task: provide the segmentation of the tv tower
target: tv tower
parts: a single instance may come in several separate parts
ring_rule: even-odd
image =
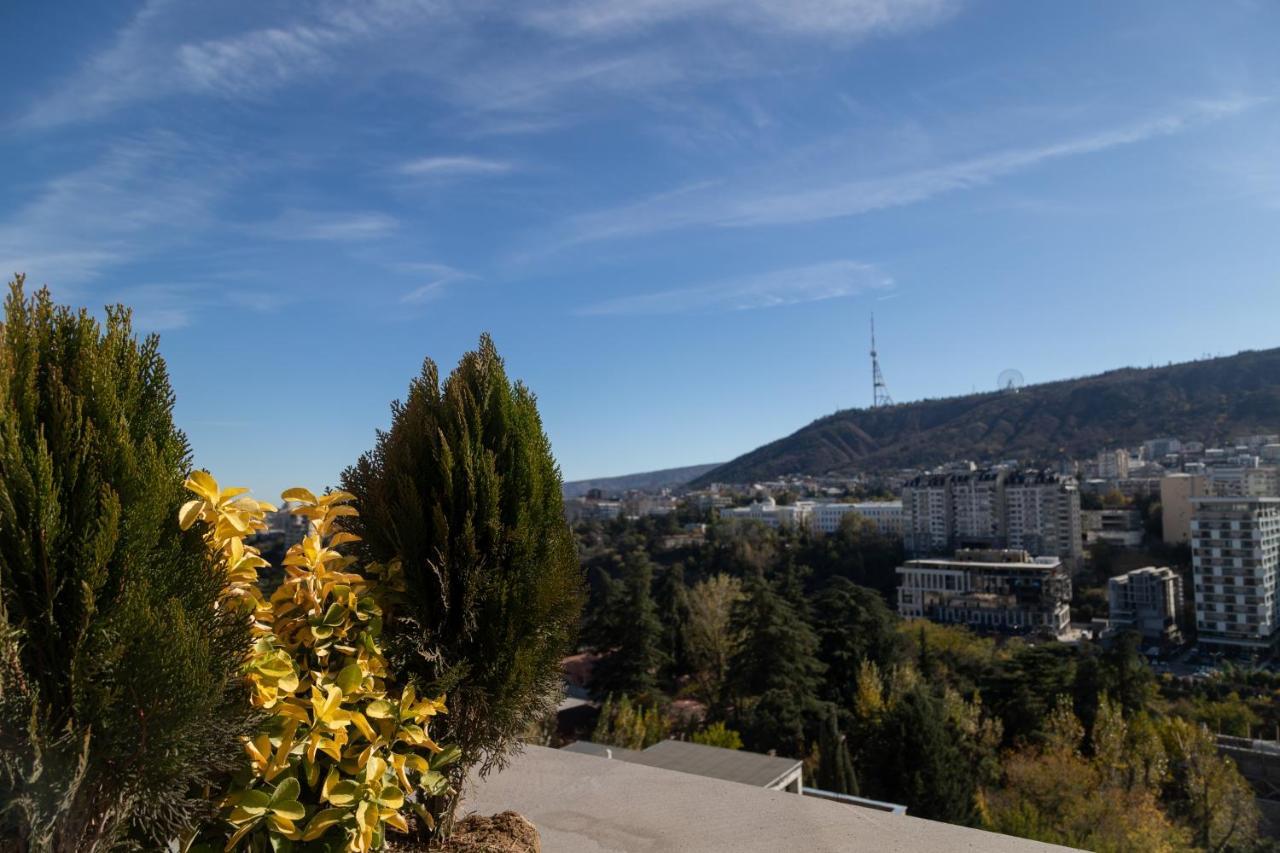
[[[890,396],[879,364],[875,341],[874,322],[874,314],[872,314],[870,323],[871,331],[871,348],[870,352],[873,377],[873,408],[894,405]]]

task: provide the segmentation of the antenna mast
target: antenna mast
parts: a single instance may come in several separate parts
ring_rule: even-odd
[[[874,314],[872,314],[870,323],[871,331],[871,348],[870,352],[873,377],[873,408],[894,405],[890,396],[879,364],[875,341],[874,324]]]

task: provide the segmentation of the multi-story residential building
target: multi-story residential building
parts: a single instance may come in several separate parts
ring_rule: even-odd
[[[1223,650],[1256,654],[1272,649],[1277,629],[1276,577],[1280,571],[1280,497],[1194,497],[1192,501],[1191,537],[1197,630],[1200,642]]]
[[[915,555],[938,553],[965,547],[1009,547],[1060,556],[1071,561],[1083,555],[1079,492],[1074,479],[1047,472],[1010,473],[1008,469],[990,469],[982,471],[920,476],[906,483],[903,490],[904,539],[908,553]]]
[[[1030,471],[1010,475],[1005,482],[1005,539],[1008,547],[1045,555],[1054,555],[1076,562],[1083,557],[1083,541],[1079,491],[1074,480],[1050,473]]]
[[[1179,453],[1182,448],[1181,440],[1174,438],[1160,438],[1143,442],[1144,458],[1151,459],[1159,459],[1169,455]]]
[[[1178,544],[1190,542],[1192,507],[1191,499],[1209,494],[1208,480],[1204,475],[1183,473],[1169,475],[1161,479],[1160,492],[1162,515],[1163,539],[1166,544]]]
[[[1280,469],[1268,465],[1245,469],[1243,483],[1243,493],[1247,496],[1280,496]]]
[[[877,502],[842,503],[815,503],[809,515],[809,523],[812,530],[826,534],[832,533],[838,530],[843,519],[849,515],[856,515],[872,523],[878,532],[884,535],[897,537],[903,534],[903,506],[901,501],[881,501]]]
[[[910,560],[898,568],[898,612],[905,618],[923,618],[942,623],[964,624],[978,630],[1011,633],[1043,633],[1059,638],[1068,630],[1070,619],[1071,580],[1062,560],[1056,557],[1033,557],[1024,550],[960,550],[953,557]]]
[[[939,552],[948,548],[952,543],[951,523],[950,476],[943,474],[921,476],[907,482],[904,486],[902,496],[904,519],[904,539],[908,553],[921,554]]]
[[[606,521],[618,518],[623,514],[623,505],[621,501],[584,498],[565,499],[564,505],[566,518],[571,524],[586,521]]]
[[[1101,451],[1098,455],[1096,463],[1099,478],[1111,480],[1128,479],[1130,466],[1128,451],[1123,449]]]
[[[1111,578],[1108,583],[1109,622],[1112,629],[1130,629],[1139,632],[1145,642],[1177,642],[1180,637],[1178,620],[1183,604],[1182,578],[1169,567],[1145,567]]]
[[[1002,543],[1004,535],[1003,525],[1004,505],[1004,480],[1007,472],[1003,469],[989,469],[952,475],[950,479],[950,537],[954,547],[993,547]]]
[[[1098,510],[1082,510],[1081,516],[1085,545],[1101,541],[1117,547],[1137,547],[1142,544],[1143,532],[1140,514],[1138,510],[1123,508],[1113,508]]]

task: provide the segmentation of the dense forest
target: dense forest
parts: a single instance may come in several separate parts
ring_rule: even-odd
[[[800,758],[806,765],[805,785],[908,805],[910,814],[1101,851],[1273,849],[1257,835],[1258,816],[1249,785],[1215,749],[1213,731],[1244,735],[1277,725],[1274,699],[1280,680],[1257,671],[1196,683],[1157,678],[1139,654],[1135,635],[1104,646],[976,636],[965,629],[899,620],[890,604],[902,546],[852,517],[837,533],[825,537],[753,526],[710,525],[699,546],[672,536],[691,515],[583,524],[575,532],[592,587],[583,633],[584,650],[596,656],[590,686],[603,707],[593,731],[581,733],[597,741],[639,749],[667,736]]]
[[[1126,368],[1092,376],[1028,386],[1016,392],[983,393],[869,409],[844,410],[817,420],[791,435],[762,446],[702,475],[694,484],[751,482],[786,474],[818,475],[934,465],[955,459],[1022,459],[1034,462],[1089,456],[1101,448],[1132,445],[1164,435],[1211,442],[1268,428],[1280,421],[1280,348],[1147,369]]]

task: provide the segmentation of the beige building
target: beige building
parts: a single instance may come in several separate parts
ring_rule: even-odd
[[[1163,539],[1166,544],[1181,544],[1190,542],[1190,525],[1192,514],[1191,498],[1209,495],[1208,483],[1205,476],[1197,474],[1174,474],[1162,478],[1160,482],[1160,490],[1162,513]]]

